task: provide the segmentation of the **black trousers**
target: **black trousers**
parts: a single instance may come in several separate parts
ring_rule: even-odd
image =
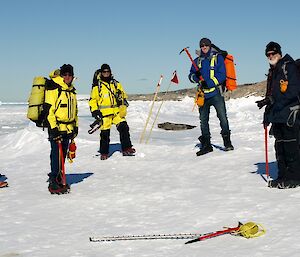
[[[273,123],[272,128],[275,139],[275,146],[276,156],[278,168],[278,179],[287,179],[300,180],[300,161],[299,138],[299,125],[294,125],[293,127],[289,127],[283,123]]]
[[[130,138],[129,129],[128,125],[126,121],[123,121],[117,125],[117,130],[119,131],[121,147],[123,151],[128,148],[132,147],[132,144]],[[100,153],[103,154],[109,154],[110,133],[110,129],[106,130],[101,130],[100,135]]]
[[[50,161],[51,171],[48,175],[49,177],[49,179],[53,180],[57,178],[61,171],[61,167],[59,151],[58,143],[56,141],[50,140],[51,149],[50,154]],[[66,137],[68,136],[63,136],[62,140],[61,141],[63,152],[64,160],[64,162],[68,151],[68,149],[70,139]]]

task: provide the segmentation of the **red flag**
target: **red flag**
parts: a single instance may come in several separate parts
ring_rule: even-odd
[[[179,82],[177,75],[176,70],[173,72],[173,75],[171,81],[172,82],[176,84],[180,83]]]

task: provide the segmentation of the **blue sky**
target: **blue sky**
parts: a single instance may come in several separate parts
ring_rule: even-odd
[[[128,93],[150,93],[155,91],[161,73],[164,77],[161,90],[167,89],[173,71],[177,70],[180,84],[171,89],[189,88],[193,86],[187,78],[191,63],[185,54],[179,55],[180,49],[189,46],[192,56],[199,47],[199,40],[203,37],[208,37],[221,48],[229,51],[235,58],[238,80],[239,84],[256,82],[264,80],[268,67],[264,52],[266,44],[270,41],[275,41],[281,44],[283,53],[288,53],[296,59],[300,57],[300,35],[299,31],[300,17],[299,12],[300,6],[299,1],[288,0],[242,1],[210,1],[192,0],[188,1],[178,0],[153,0],[149,1],[123,0],[98,1],[94,0],[25,0],[6,0],[1,2],[0,17],[1,44],[0,79],[1,101],[27,101],[34,76],[47,76],[49,72],[65,63],[73,64],[78,79],[75,83],[79,94],[89,94],[94,71],[104,63],[110,64],[116,79],[120,81]]]

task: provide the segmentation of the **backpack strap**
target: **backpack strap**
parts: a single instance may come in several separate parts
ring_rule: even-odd
[[[287,73],[288,75],[286,67],[287,63],[290,63],[290,61],[287,61],[283,63],[282,68],[284,76],[286,81],[288,80],[288,78]]]

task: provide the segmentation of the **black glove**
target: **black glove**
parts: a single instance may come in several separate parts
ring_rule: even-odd
[[[202,75],[200,71],[201,70],[197,70],[195,73],[195,76],[196,74],[197,78],[200,78],[201,74]]]
[[[264,128],[267,128],[269,126],[270,122],[268,121],[268,117],[267,117],[269,110],[267,110],[264,112],[263,119],[263,124]]]
[[[73,139],[77,137],[78,133],[78,128],[79,127],[75,126],[71,135],[71,139]]]
[[[204,88],[208,88],[207,82],[203,80],[202,82],[201,80],[201,87]]]
[[[271,97],[269,96],[267,97],[262,100],[260,100],[255,102],[257,105],[259,109],[260,109],[265,106],[268,105],[272,104],[273,102]]]
[[[56,126],[54,129],[50,129],[49,134],[49,136],[50,140],[57,141],[59,141],[62,137],[61,133],[60,132]]]
[[[100,110],[96,110],[92,112],[92,116],[97,120],[101,120],[103,116],[102,117],[102,112],[101,114]]]
[[[129,105],[129,104],[126,98],[124,100],[124,104],[127,108]]]

